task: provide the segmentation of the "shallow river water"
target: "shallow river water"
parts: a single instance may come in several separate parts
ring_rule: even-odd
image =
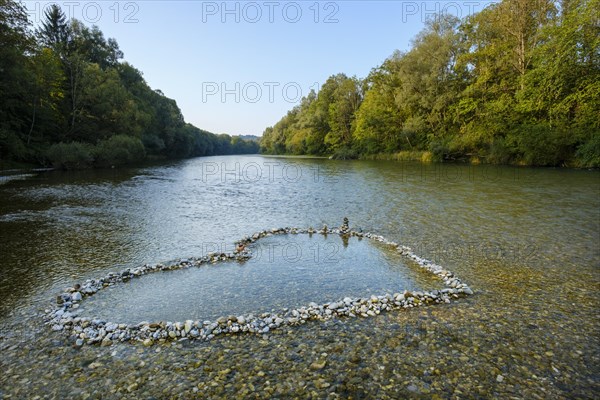
[[[422,398],[594,398],[600,389],[600,174],[594,171],[356,161],[248,156],[202,158],[139,168],[76,172],[39,172],[0,182],[0,398],[66,397],[71,398],[257,397]],[[40,314],[66,286],[130,267],[201,255],[211,251],[232,251],[234,241],[254,232],[275,227],[337,226],[348,216],[351,227],[384,235],[455,272],[476,294],[449,304],[386,313],[370,318],[335,319],[275,330],[266,335],[221,336],[207,343],[179,342],[147,347],[132,343],[74,348],[64,336],[43,325]],[[437,285],[401,257],[365,240],[298,236],[269,238],[261,243],[261,256],[247,262],[149,275],[83,300],[81,311],[115,321],[204,319],[222,315],[294,307],[312,301],[322,303],[343,297],[394,292],[398,287],[426,289]]]
[[[392,294],[406,290],[429,290],[440,289],[443,285],[429,273],[414,265],[405,265],[409,262],[391,248],[371,240],[353,237],[344,240],[338,235],[298,235],[273,236],[261,239],[258,244],[251,247],[254,256],[244,263],[232,261],[196,268],[151,274],[102,291],[83,303],[77,311],[79,315],[120,323],[135,324],[141,321],[158,321],[215,320],[222,316],[256,314],[267,312],[279,312],[286,308],[299,308],[312,302],[322,304],[345,298],[368,298],[372,295]]]

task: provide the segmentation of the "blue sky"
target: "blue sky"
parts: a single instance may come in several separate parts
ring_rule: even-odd
[[[149,85],[176,100],[187,121],[201,128],[217,133],[261,135],[265,128],[274,124],[312,88],[318,88],[330,75],[341,72],[362,78],[396,50],[408,50],[413,37],[423,28],[425,17],[442,10],[462,17],[481,10],[490,1],[228,1],[65,1],[52,2],[25,1],[31,21],[39,20],[47,4],[57,3],[67,14],[89,25],[97,24],[107,37],[114,37],[118,42],[126,60],[142,71]]]

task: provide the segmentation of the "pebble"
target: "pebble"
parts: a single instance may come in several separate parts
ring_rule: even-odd
[[[414,393],[418,393],[419,392],[419,388],[415,384],[411,384],[407,386],[407,390],[410,392]]]
[[[325,320],[338,317],[375,316],[384,311],[409,308],[431,303],[451,303],[450,297],[458,298],[462,295],[472,295],[473,291],[453,274],[442,267],[415,255],[410,248],[389,241],[382,236],[352,230],[344,224],[342,229],[330,229],[325,226],[318,233],[323,234],[350,235],[372,239],[397,248],[400,253],[416,262],[419,266],[441,278],[446,287],[428,293],[403,291],[405,293],[386,294],[382,296],[371,295],[368,299],[355,299],[348,297],[322,305],[312,302],[306,307],[291,310],[285,309],[279,314],[263,314],[259,317],[250,314],[237,316],[221,317],[214,322],[204,321],[201,326],[191,320],[172,323],[158,323],[142,322],[134,326],[103,321],[72,317],[68,310],[76,307],[83,298],[82,292],[89,296],[109,286],[152,272],[185,268],[192,265],[199,266],[227,260],[246,260],[253,255],[248,251],[229,253],[210,253],[204,257],[185,259],[170,265],[148,265],[126,270],[120,273],[110,273],[102,279],[90,280],[67,289],[57,297],[58,308],[46,311],[47,321],[54,331],[62,331],[78,338],[74,343],[78,346],[83,345],[85,337],[88,343],[99,343],[104,346],[112,344],[116,340],[124,341],[139,340],[146,346],[169,339],[174,340],[190,339],[209,340],[219,334],[246,332],[262,334],[266,334],[272,329],[288,325],[297,325],[311,319]],[[312,229],[288,228],[281,228],[256,233],[237,242],[245,246],[271,234],[310,233]],[[81,332],[90,325],[96,329]]]
[[[321,361],[323,362],[314,362],[310,365],[310,369],[313,370],[319,370],[323,369],[326,365],[326,360]]]
[[[118,329],[118,324],[112,323],[107,323],[105,327],[105,331],[108,332],[112,332]]]
[[[325,389],[330,387],[331,385],[330,383],[321,378],[316,381],[315,385],[317,388],[318,389]]]

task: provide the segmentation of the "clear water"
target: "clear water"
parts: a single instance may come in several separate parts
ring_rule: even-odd
[[[8,181],[0,185],[0,380],[0,396],[29,397],[34,393],[49,397],[102,397],[127,393],[133,380],[141,387],[134,397],[191,397],[200,386],[212,397],[232,397],[241,383],[252,382],[261,397],[274,397],[273,385],[281,385],[282,393],[291,393],[289,386],[327,395],[314,387],[313,379],[325,379],[345,397],[407,398],[409,384],[443,397],[518,398],[598,397],[600,360],[598,312],[600,303],[600,173],[596,171],[361,161],[234,156],[193,159],[140,168],[75,172],[41,172],[25,179]],[[347,216],[352,226],[379,233],[454,271],[475,290],[475,295],[454,304],[382,315],[375,318],[333,321],[275,333],[266,342],[253,337],[225,338],[193,348],[143,349],[137,346],[90,347],[75,351],[59,335],[40,325],[39,314],[64,287],[129,267],[200,255],[217,248],[231,249],[232,243],[246,234],[275,227],[338,225]],[[269,308],[294,305],[293,290],[280,305],[267,290],[248,291],[275,272],[272,265],[261,265],[224,266],[238,273],[213,275],[218,293],[206,297],[222,303],[254,309],[267,295]],[[151,279],[157,280],[156,299],[175,300],[190,277],[206,283],[202,270],[144,277],[130,283],[132,290],[149,296]],[[385,250],[363,243],[350,243],[346,251],[361,252],[354,269],[375,259],[382,269],[399,267],[404,272],[392,276],[426,287],[419,276],[406,276],[407,266],[387,259]],[[315,281],[292,284],[315,292],[297,298],[303,305],[307,297],[326,300],[335,290],[334,280],[313,273],[303,275]],[[339,291],[383,290],[371,280],[384,275],[371,269],[357,270],[362,277]],[[190,304],[190,295],[157,311],[168,313],[209,308]],[[325,370],[313,371],[309,365],[325,352],[330,355]],[[127,294],[116,287],[110,307],[120,304]],[[106,368],[88,369],[90,360],[100,361]],[[275,270],[280,275],[300,272],[290,267]],[[225,378],[217,373],[226,367],[235,372]],[[231,282],[231,276],[243,277],[242,272],[257,275]],[[285,288],[270,285],[268,290],[285,293]],[[270,274],[258,275],[260,268],[268,269]],[[307,345],[300,359],[296,350]],[[225,385],[210,386],[217,378]],[[268,373],[261,378],[256,367]],[[363,361],[355,363],[357,353]]]
[[[285,308],[298,308],[312,302],[321,304],[349,297],[365,297],[408,290],[429,290],[442,287],[442,283],[415,265],[406,265],[407,260],[397,254],[391,246],[386,246],[368,239],[348,238],[345,242],[339,235],[278,235],[264,238],[251,247],[256,256],[245,262],[224,262],[181,270],[154,273],[102,291],[83,302],[78,314],[123,323],[137,323],[141,321],[155,321],[214,320],[221,316],[280,311]]]

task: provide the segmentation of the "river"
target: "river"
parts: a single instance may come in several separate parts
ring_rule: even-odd
[[[0,179],[0,365],[0,398],[49,397],[131,397],[204,396],[315,397],[394,398],[410,396],[550,398],[595,396],[600,389],[600,327],[600,175],[597,171],[368,161],[340,161],[321,159],[254,156],[228,156],[192,159],[143,167],[73,172],[44,171]],[[275,227],[306,227],[339,226],[346,216],[352,227],[381,234],[448,268],[469,284],[476,294],[449,304],[385,313],[372,318],[336,319],[280,329],[263,336],[241,335],[219,337],[209,342],[173,343],[149,347],[129,343],[73,348],[65,337],[42,324],[40,314],[66,286],[126,268],[200,255],[216,249],[230,249],[235,241],[254,232]],[[410,264],[394,270],[399,262],[372,246],[348,244],[348,253],[337,263],[353,263],[352,278],[331,286],[344,271],[317,274],[319,279],[299,279],[307,273],[287,274],[286,259],[280,259],[281,274],[270,276],[265,265],[255,267],[256,274],[228,280],[236,271],[211,275],[211,288],[222,284],[223,289],[209,291],[211,315],[234,312],[237,302],[242,312],[266,302],[269,307],[283,307],[332,293],[339,297],[344,290],[386,290],[385,283],[422,286],[429,284],[413,274]],[[133,312],[158,317],[184,311],[195,292],[189,274],[174,272],[162,286],[158,277],[128,294],[152,299]],[[126,292],[98,303],[107,317],[113,312],[132,319],[116,306],[126,300]],[[290,286],[255,291],[264,271],[266,288],[288,279],[303,296],[286,298]],[[388,262],[390,267],[363,269]]]

